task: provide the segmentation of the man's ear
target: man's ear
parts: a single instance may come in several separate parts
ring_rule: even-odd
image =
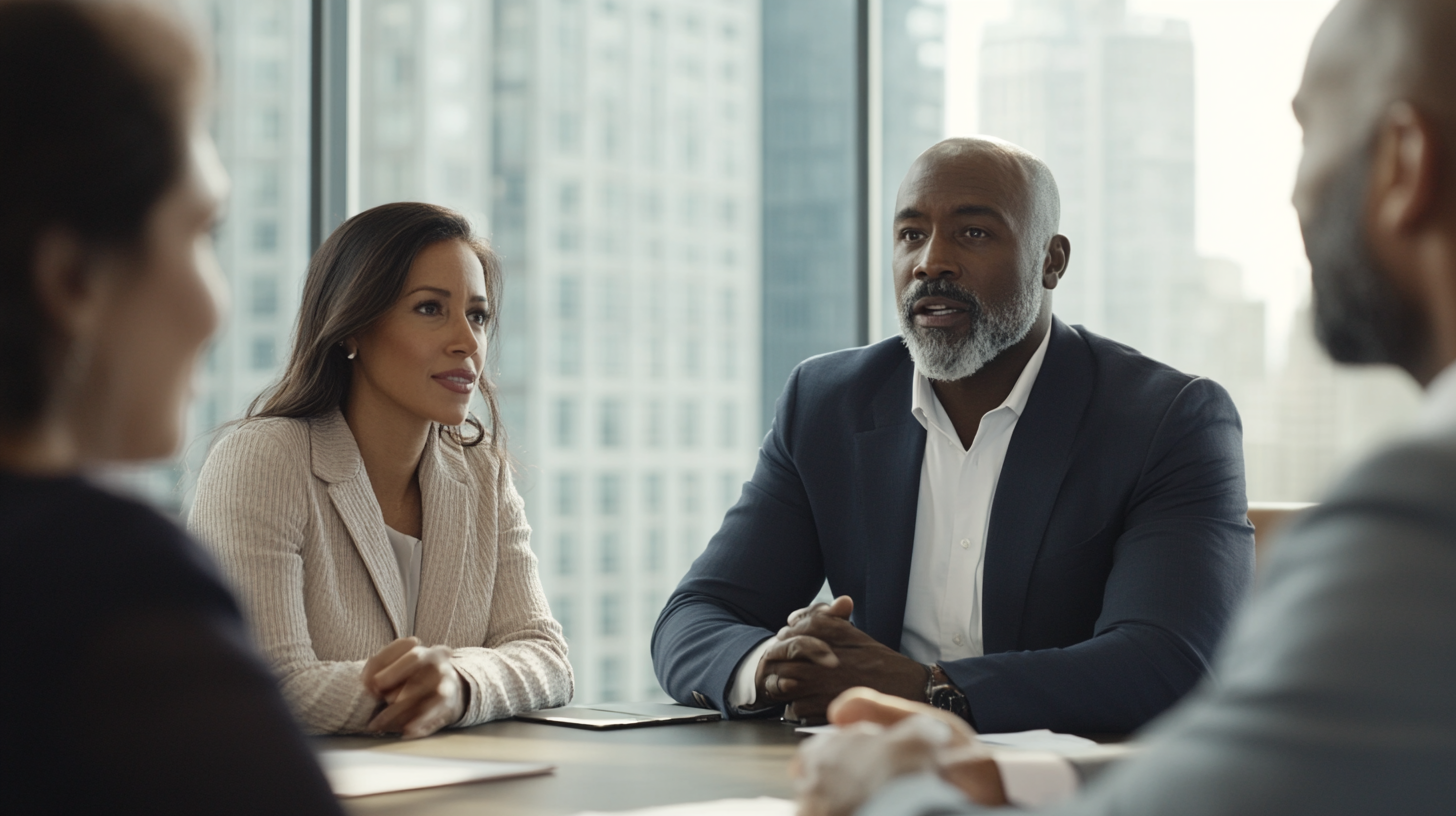
[[[1378,125],[1367,200],[1370,206],[1372,238],[1389,240],[1409,231],[1432,213],[1439,171],[1434,130],[1429,120],[1408,102],[1401,101],[1392,104]]]
[[[115,275],[101,274],[99,266],[106,262],[100,253],[88,246],[71,230],[55,227],[43,231],[37,239],[32,256],[32,275],[37,301],[52,325],[67,339],[93,335],[102,313],[108,287]]]
[[[1051,238],[1044,256],[1042,275],[1043,288],[1050,290],[1056,287],[1068,268],[1071,252],[1070,241],[1065,236],[1056,235]]]

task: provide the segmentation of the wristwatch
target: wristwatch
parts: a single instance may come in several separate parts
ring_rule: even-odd
[[[970,713],[966,694],[954,684],[938,664],[926,664],[928,674],[925,695],[925,701],[933,707],[947,711],[963,719],[969,719]]]

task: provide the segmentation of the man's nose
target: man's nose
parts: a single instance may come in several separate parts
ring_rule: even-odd
[[[919,259],[913,271],[916,279],[927,280],[954,277],[958,275],[960,270],[951,251],[950,242],[936,230],[926,240],[921,250]]]

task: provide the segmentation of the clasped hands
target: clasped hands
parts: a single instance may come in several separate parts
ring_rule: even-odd
[[[401,732],[406,740],[427,736],[459,720],[464,714],[468,697],[468,688],[451,661],[451,650],[445,646],[424,647],[418,638],[407,637],[395,640],[367,661],[360,675],[366,690],[380,701],[381,708],[367,725],[367,730],[377,732]]]
[[[850,596],[839,596],[830,604],[818,603],[792,613],[757,666],[755,680],[759,702],[789,703],[784,718],[808,722],[824,722],[829,703],[849,688],[862,686],[911,700],[923,700],[928,677],[926,667],[870,638],[848,621],[854,605]]]

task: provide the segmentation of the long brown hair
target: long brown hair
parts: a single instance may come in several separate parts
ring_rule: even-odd
[[[41,304],[34,286],[34,256],[39,242],[49,230],[68,230],[89,249],[141,252],[148,217],[182,173],[189,120],[198,103],[203,83],[201,56],[184,28],[173,18],[139,3],[82,3],[69,0],[0,0],[0,430],[23,430],[41,417],[54,389],[53,372],[67,353],[68,342]]]
[[[309,264],[289,361],[279,381],[252,401],[246,418],[271,417],[310,418],[324,415],[341,407],[350,390],[352,368],[342,344],[348,338],[367,330],[394,305],[402,293],[410,267],[424,248],[442,241],[461,240],[473,250],[483,266],[487,301],[487,337],[494,340],[500,303],[502,272],[497,255],[473,231],[466,217],[448,208],[426,203],[404,202],[379,205],[352,217],[335,230],[314,254]],[[490,432],[472,415],[466,420],[477,432],[468,438],[453,428],[452,433],[467,447],[485,442],[497,455],[503,451],[504,428],[500,424],[496,390],[482,369],[477,385],[489,411]]]

